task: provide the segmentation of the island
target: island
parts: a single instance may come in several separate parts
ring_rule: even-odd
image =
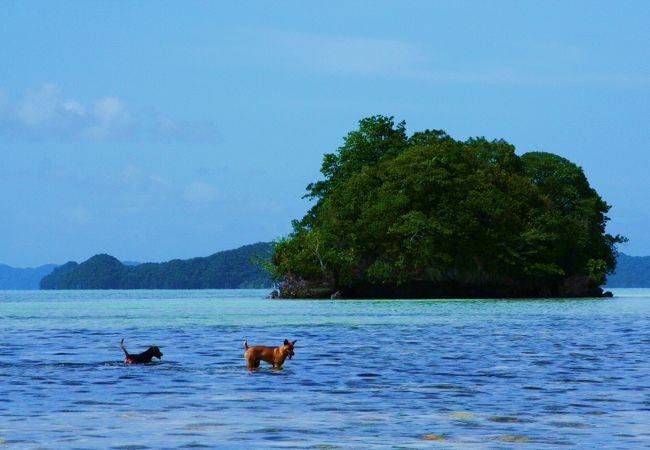
[[[627,239],[606,233],[607,213],[610,207],[590,185],[582,169],[572,162],[556,154],[535,151],[517,155],[513,145],[503,140],[472,138],[463,141],[454,139],[441,130],[427,130],[407,135],[405,122],[395,123],[394,117],[374,116],[360,120],[358,129],[349,132],[336,152],[324,155],[321,172],[325,178],[308,185],[306,197],[314,204],[302,219],[294,220],[292,234],[276,242],[270,267],[281,298],[438,298],[595,297],[606,295],[600,286],[616,266],[616,245]]]
[[[268,288],[272,286],[272,279],[263,266],[263,262],[269,259],[273,249],[272,244],[260,242],[230,250],[218,252],[206,257],[200,257],[183,260],[177,259],[162,263],[148,263],[133,265],[125,265],[112,255],[98,254],[79,264],[73,261],[59,266],[41,280],[40,289],[219,289]]]

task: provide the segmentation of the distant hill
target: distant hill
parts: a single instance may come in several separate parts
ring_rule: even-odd
[[[176,260],[161,264],[152,263],[142,264],[137,262],[125,261],[121,263],[125,272],[118,271],[117,283],[126,288],[194,288],[186,286],[203,286],[231,288],[242,287],[270,287],[272,284],[267,274],[258,267],[250,264],[248,260],[249,256],[256,254],[263,256],[269,252],[270,244],[261,243],[246,246],[233,250],[222,252],[203,258],[195,258],[187,260]],[[72,285],[87,286],[115,285],[116,281],[106,277],[103,272],[106,268],[119,266],[115,263],[116,259],[108,255],[97,255],[84,263],[69,262],[61,266],[49,264],[33,268],[16,268],[0,263],[0,290],[57,289],[93,289],[90,287],[67,287]],[[650,287],[650,256],[636,257],[619,253],[616,273],[608,276],[606,287]],[[180,268],[184,275],[178,274],[168,277],[171,267]],[[192,266],[201,274],[196,277],[189,276],[186,271]],[[98,277],[95,281],[89,279],[96,269]],[[75,270],[83,265],[81,272]],[[39,284],[42,279],[44,283],[41,288]],[[237,267],[244,270],[239,274]],[[135,269],[144,265],[144,269]]]
[[[44,265],[34,268],[15,268],[4,264],[0,264],[0,290],[22,290],[39,289],[39,283],[42,278],[52,272],[56,266],[55,264],[50,264]]]
[[[650,256],[638,257],[628,255],[620,253],[617,258],[617,266],[616,273],[608,276],[606,286],[614,288],[619,287],[639,288],[644,287],[650,287]]]
[[[162,263],[146,263],[134,265],[125,265],[115,258],[106,254],[95,255],[83,263],[69,262],[57,268],[42,279],[40,285],[40,289],[198,289],[221,288],[263,288],[272,286],[270,275],[259,265],[250,260],[257,258],[268,259],[273,251],[270,243],[258,243],[241,247],[237,249],[219,252],[207,257],[199,257],[186,260],[174,260]]]

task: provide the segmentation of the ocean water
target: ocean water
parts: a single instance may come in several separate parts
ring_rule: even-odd
[[[569,300],[446,300],[285,301],[263,299],[265,291],[246,290],[162,291],[0,291],[0,448],[245,448],[533,448],[650,448],[650,290],[617,290],[614,298]],[[297,341],[295,359],[286,361],[283,370],[246,371],[242,343],[278,345],[286,338]],[[165,353],[160,363],[126,366],[118,343],[124,336],[127,348],[135,354],[154,343]]]

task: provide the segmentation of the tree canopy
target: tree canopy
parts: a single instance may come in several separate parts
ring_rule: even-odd
[[[293,233],[277,243],[272,262],[273,273],[284,289],[283,296],[309,295],[308,289],[326,292],[342,291],[354,296],[388,293],[413,292],[405,287],[419,286],[423,294],[438,292],[443,285],[475,294],[556,295],[561,282],[575,276],[589,277],[592,283],[600,284],[615,267],[615,245],[625,239],[605,233],[609,206],[589,184],[581,168],[566,159],[551,153],[533,152],[518,156],[513,146],[505,141],[474,138],[459,142],[440,130],[427,130],[407,136],[404,122],[396,123],[392,117],[374,116],[359,121],[359,129],[350,132],[337,152],[324,155],[321,171],[325,179],[307,185],[307,196],[315,202],[304,218],[293,222]]]
[[[178,259],[162,263],[147,263],[135,265],[124,265],[118,259],[106,254],[95,255],[83,263],[70,262],[57,268],[41,280],[40,285],[41,289],[220,289],[271,287],[272,281],[268,274],[258,262],[269,260],[273,247],[268,243],[258,243],[231,250],[219,252],[207,257],[199,257],[186,260]]]

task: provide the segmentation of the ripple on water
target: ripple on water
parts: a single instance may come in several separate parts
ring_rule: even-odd
[[[272,302],[216,292],[74,292],[75,298],[43,291],[26,303],[11,301],[11,315],[1,310],[9,304],[0,301],[0,342],[10,342],[0,355],[0,375],[4,389],[0,405],[8,431],[2,430],[3,445],[22,447],[153,448],[275,447],[298,448],[366,448],[402,445],[406,448],[440,446],[509,448],[519,443],[534,448],[579,447],[606,448],[613,443],[622,448],[640,448],[644,443],[650,395],[650,356],[636,330],[650,329],[650,298],[585,301],[472,301]],[[280,342],[288,336],[299,340],[300,348],[281,372],[265,368],[251,373],[246,370],[241,346],[244,339],[261,344]],[[160,343],[166,356],[162,362],[145,366],[124,366],[118,343],[126,335],[136,348],[151,342]],[[380,355],[392,355],[387,363]]]

